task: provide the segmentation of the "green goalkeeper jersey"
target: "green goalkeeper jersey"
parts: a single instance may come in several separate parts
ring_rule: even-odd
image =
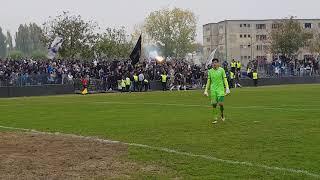
[[[206,88],[212,92],[210,93],[213,93],[217,95],[218,96],[225,96],[225,88],[229,88],[225,71],[223,68],[219,67],[220,68],[216,69],[213,68],[208,71],[208,79]]]

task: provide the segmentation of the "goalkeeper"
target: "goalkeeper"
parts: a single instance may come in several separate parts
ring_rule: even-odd
[[[215,124],[218,122],[218,118],[217,105],[219,105],[221,114],[221,120],[225,122],[224,109],[224,97],[230,93],[229,86],[227,80],[226,73],[225,75],[225,70],[219,66],[219,60],[217,59],[213,59],[212,62],[212,67],[208,72],[208,78],[204,94],[205,96],[209,96],[208,91],[210,91],[211,105],[212,103],[213,111],[213,117],[214,121],[211,123]]]

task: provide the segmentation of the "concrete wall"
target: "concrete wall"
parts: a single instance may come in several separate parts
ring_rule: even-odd
[[[279,85],[292,84],[314,84],[319,83],[320,85],[320,77],[283,77],[281,78],[264,78],[258,79],[258,86]],[[242,79],[240,82],[241,85],[245,87],[252,86],[253,86],[253,80],[251,79]]]
[[[34,96],[44,96],[49,95],[68,94],[73,94],[74,92],[74,86],[72,85],[45,85],[41,86],[34,86],[14,87],[0,87],[0,97],[15,97]]]
[[[73,85],[46,85],[42,86],[36,86],[14,87],[0,87],[0,98],[9,97],[14,97],[35,96],[58,95],[67,94],[73,94],[75,93],[75,89]],[[285,77],[281,78],[262,78],[258,80],[258,86],[276,85],[293,84],[312,84],[319,83],[320,85],[320,77]],[[162,86],[160,81],[150,82],[151,90],[162,90]],[[240,82],[243,87],[246,87],[253,86],[253,80],[249,79],[242,79]]]

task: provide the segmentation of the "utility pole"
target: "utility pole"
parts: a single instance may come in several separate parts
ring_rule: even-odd
[[[227,20],[225,20],[225,61],[229,62],[228,61],[228,53],[227,55],[228,51],[227,36]]]
[[[250,40],[251,38],[251,44],[250,42],[251,46],[251,62],[253,59],[253,47],[252,34],[251,36]]]

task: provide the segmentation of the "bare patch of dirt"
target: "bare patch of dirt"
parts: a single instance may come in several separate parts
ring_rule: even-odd
[[[164,169],[154,166],[143,166],[136,163],[124,160],[127,155],[128,146],[121,144],[110,144],[97,142],[87,139],[50,135],[25,133],[19,132],[0,132],[0,179],[98,179],[111,178],[130,179],[132,174],[140,171],[154,173]]]

